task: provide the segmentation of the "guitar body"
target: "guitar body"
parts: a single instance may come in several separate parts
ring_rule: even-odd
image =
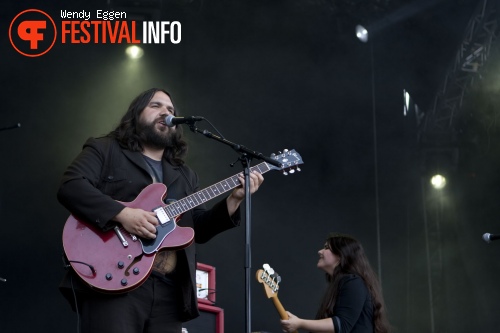
[[[65,253],[72,267],[78,276],[91,287],[99,291],[109,293],[117,293],[130,291],[140,286],[149,275],[157,252],[164,249],[177,250],[189,246],[194,241],[194,231],[190,228],[177,226],[175,219],[157,227],[157,238],[153,240],[140,239],[135,237],[122,228],[119,229],[122,239],[115,230],[104,231],[92,224],[77,218],[71,215],[67,220],[63,230],[62,240]],[[166,186],[160,183],[156,183],[148,186],[140,193],[134,201],[122,204],[128,207],[152,211],[157,208],[165,205],[162,201],[166,193]]]

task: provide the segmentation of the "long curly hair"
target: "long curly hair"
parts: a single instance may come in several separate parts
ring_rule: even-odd
[[[336,266],[332,275],[326,273],[326,278],[328,282],[328,287],[316,316],[316,320],[333,316],[333,309],[338,295],[339,283],[342,278],[349,274],[355,274],[361,277],[365,283],[370,293],[373,306],[373,321],[375,333],[386,333],[390,332],[390,326],[387,317],[381,287],[377,277],[370,265],[367,257],[361,244],[351,236],[332,233],[327,236],[326,241],[332,252],[340,258],[340,263]]]
[[[138,123],[139,117],[145,108],[149,103],[156,92],[160,91],[163,92],[169,96],[173,102],[171,95],[165,90],[157,88],[151,88],[138,95],[131,103],[127,111],[122,118],[118,126],[106,135],[117,140],[121,147],[137,152],[143,151],[142,143],[144,139],[140,132],[138,132]],[[165,149],[164,156],[171,164],[180,165],[185,164],[183,159],[187,152],[187,144],[183,139],[183,132],[182,127],[177,127],[172,139],[172,146]]]

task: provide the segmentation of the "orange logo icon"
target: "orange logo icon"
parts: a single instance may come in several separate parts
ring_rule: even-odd
[[[57,34],[56,26],[53,20],[49,15],[42,11],[37,9],[28,9],[18,14],[12,21],[9,28],[9,37],[12,45],[16,51],[25,56],[32,57],[38,57],[48,52],[53,46],[56,40]]]

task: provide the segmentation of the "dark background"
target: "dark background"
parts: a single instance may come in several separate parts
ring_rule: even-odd
[[[268,155],[285,149],[297,149],[305,162],[300,173],[284,176],[277,172],[266,173],[264,186],[252,198],[252,273],[268,262],[281,276],[279,299],[287,310],[303,318],[313,318],[325,287],[324,274],[316,268],[317,254],[330,230],[351,234],[362,242],[375,270],[380,274],[389,317],[397,332],[497,332],[499,325],[500,244],[487,244],[480,238],[484,232],[499,232],[499,203],[497,99],[498,54],[495,42],[481,75],[477,75],[449,129],[452,140],[439,140],[417,121],[414,106],[403,116],[403,90],[408,91],[427,121],[447,73],[451,67],[476,9],[492,2],[464,0],[422,1],[259,1],[210,1],[190,0],[119,2],[118,1],[53,1],[50,5],[21,0],[1,3],[1,128],[21,122],[21,128],[0,132],[2,162],[0,176],[0,276],[8,280],[0,283],[0,332],[75,332],[77,319],[56,288],[63,273],[61,232],[68,213],[54,197],[63,171],[80,150],[87,137],[103,135],[113,129],[135,95],[155,85],[168,89],[182,115],[199,115],[209,119],[226,138]],[[31,8],[43,9],[59,23],[61,10],[88,11],[126,8],[127,13],[146,11],[154,19],[182,22],[181,44],[144,45],[145,56],[136,62],[126,59],[123,45],[73,45],[57,43],[46,55],[36,58],[23,57],[12,48],[7,35],[10,22],[20,11]],[[210,244],[198,246],[198,261],[216,267],[216,306],[224,309],[226,333],[245,332],[245,226],[218,235]],[[203,188],[239,172],[241,166],[229,167],[239,155],[227,146],[185,130],[191,148],[187,163],[200,174]],[[280,332],[278,313],[251,273],[251,331]],[[448,185],[441,193],[430,189],[427,176],[437,164],[448,177]],[[382,26],[365,44],[354,37],[354,26],[360,23]],[[199,127],[213,130],[206,122]]]

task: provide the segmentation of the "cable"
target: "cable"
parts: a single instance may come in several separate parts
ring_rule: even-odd
[[[76,313],[77,317],[77,327],[76,332],[79,333],[80,331],[80,314],[79,312],[77,298],[75,290],[73,283],[73,277],[74,276],[70,275],[70,280],[72,293],[73,293],[75,308]]]

